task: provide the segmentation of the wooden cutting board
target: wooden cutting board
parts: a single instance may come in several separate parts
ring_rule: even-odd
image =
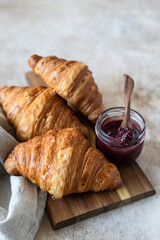
[[[139,166],[135,161],[132,165],[125,167],[119,168],[123,182],[122,186],[118,189],[113,191],[105,191],[96,193],[90,192],[79,194],[72,194],[67,196],[60,200],[53,200],[52,196],[48,195],[46,210],[52,226],[54,230],[62,228],[69,225],[80,221],[97,215],[133,202],[155,194],[155,190]],[[35,86],[41,85],[46,86],[46,85],[41,78],[37,76],[32,72],[28,72],[26,75],[28,81],[30,85]],[[81,116],[80,115],[81,120],[86,124],[89,130],[89,140],[93,147],[95,147],[95,139],[94,126]]]

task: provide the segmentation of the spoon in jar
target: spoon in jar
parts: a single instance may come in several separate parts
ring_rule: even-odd
[[[126,144],[127,143],[131,140],[132,140],[132,131],[133,127],[131,122],[130,113],[130,108],[131,96],[134,86],[134,82],[132,78],[128,75],[124,74],[125,82],[124,86],[125,102],[125,113],[124,118],[118,130],[118,137],[120,138],[121,142]]]
[[[128,75],[124,74],[125,82],[124,86],[125,102],[125,115],[121,125],[120,128],[124,128],[128,127],[131,128],[132,126],[131,120],[130,117],[130,108],[131,96],[134,86],[134,82],[132,78]]]

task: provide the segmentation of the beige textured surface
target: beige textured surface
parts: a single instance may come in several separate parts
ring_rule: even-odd
[[[159,147],[160,143],[159,129],[160,111],[160,83],[159,79],[160,71],[159,65],[160,45],[159,25],[160,21],[160,1],[147,0],[137,1],[113,0],[101,1],[95,0],[81,1],[75,0],[46,1],[30,0],[18,1],[0,0],[0,86],[7,85],[18,85],[25,86],[26,82],[24,73],[30,69],[27,65],[27,60],[30,55],[34,53],[45,55],[53,54],[68,59],[75,59],[86,62],[92,71],[101,91],[102,91],[106,108],[123,105],[124,101],[121,89],[123,73],[129,73],[135,80],[135,88],[132,101],[132,107],[141,113],[147,121],[147,135],[143,152],[138,161],[144,171],[157,191],[156,195],[152,197],[84,221],[57,231],[53,232],[45,214],[35,240],[49,240],[53,239],[58,240],[78,240],[82,239],[113,240],[133,239],[146,240],[158,240],[160,235],[160,206],[159,208],[160,200],[160,151]]]

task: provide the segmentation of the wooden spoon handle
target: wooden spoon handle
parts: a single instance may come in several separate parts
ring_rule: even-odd
[[[124,88],[125,98],[125,116],[121,125],[121,128],[124,128],[128,126],[129,127],[131,127],[130,114],[130,102],[131,96],[134,86],[134,82],[132,78],[128,75],[124,74],[125,82]]]

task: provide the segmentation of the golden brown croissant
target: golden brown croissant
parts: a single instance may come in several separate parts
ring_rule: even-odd
[[[12,175],[22,175],[27,178],[33,183],[38,185],[42,190],[47,191],[57,199],[59,199],[68,194],[85,192],[89,190],[96,191],[100,191],[108,189],[113,190],[121,185],[121,180],[119,172],[115,165],[107,161],[103,154],[98,150],[93,148],[77,128],[68,128],[57,131],[50,130],[43,136],[37,136],[26,142],[17,145],[6,161],[4,165],[7,172]]]
[[[46,83],[51,87],[53,87],[58,94],[65,99],[71,104],[77,108],[86,116],[93,122],[95,122],[99,115],[104,109],[102,101],[102,96],[98,89],[97,85],[96,85],[92,76],[92,72],[88,69],[87,65],[81,62],[75,61],[68,61],[64,59],[60,59],[54,56],[42,57],[34,55],[29,58],[28,62],[30,67],[34,70],[37,75],[41,76]]]
[[[38,87],[16,87],[4,87],[0,89],[0,103],[7,115],[8,121],[15,126],[18,140],[25,141],[35,136],[42,135],[51,129],[56,130],[69,127],[75,127],[80,128],[81,132],[87,137],[88,132],[87,128],[83,125],[75,115],[73,111],[68,107],[64,100],[59,97],[52,88]]]

